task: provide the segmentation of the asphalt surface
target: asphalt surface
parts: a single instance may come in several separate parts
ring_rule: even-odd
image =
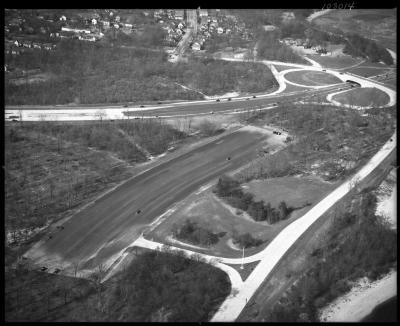
[[[26,255],[37,263],[47,267],[51,270],[57,267],[64,267],[74,261],[81,261],[79,270],[90,270],[101,264],[111,263],[112,257],[135,241],[146,226],[167,210],[170,206],[184,198],[190,193],[224,173],[238,168],[256,157],[258,148],[261,140],[265,139],[265,134],[239,130],[156,167],[137,176],[98,200],[94,204],[79,212],[66,222],[63,230],[55,232],[53,237],[33,247]],[[137,214],[138,209],[142,211]]]

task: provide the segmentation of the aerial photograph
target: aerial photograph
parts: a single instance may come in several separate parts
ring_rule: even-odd
[[[349,3],[326,3],[315,9],[216,9],[207,7],[148,9],[4,9],[4,313],[7,322],[397,322],[397,119],[396,104],[397,62],[397,8],[363,9]]]

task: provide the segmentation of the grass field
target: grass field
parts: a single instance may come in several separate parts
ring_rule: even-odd
[[[278,71],[279,72],[286,70],[293,69],[296,67],[290,66],[278,65],[274,65],[274,66]]]
[[[359,66],[361,67],[356,67],[346,70],[346,72],[348,72],[361,76],[365,77],[369,77],[383,74],[389,72],[389,70],[387,69],[382,68],[378,67],[363,67]]]
[[[330,74],[322,72],[314,71],[294,71],[296,72],[291,72],[285,75],[285,78],[289,81],[299,84],[310,86],[317,86],[334,84],[341,83],[340,79]]]
[[[352,90],[334,96],[332,99],[341,103],[346,104],[360,106],[379,106],[387,104],[389,101],[389,96],[382,91],[375,88],[360,88]]]
[[[334,188],[334,185],[330,183],[321,181],[319,178],[312,176],[308,177],[285,177],[262,180],[255,180],[243,185],[247,191],[254,194],[256,200],[262,200],[265,202],[270,202],[273,207],[277,207],[283,199],[289,206],[296,207],[300,207],[308,203],[314,204],[322,198],[321,196]]]
[[[363,59],[359,58],[354,58],[350,56],[346,55],[333,57],[329,56],[311,55],[307,55],[310,59],[314,60],[326,68],[331,68],[336,69],[349,67],[359,63],[363,61]]]

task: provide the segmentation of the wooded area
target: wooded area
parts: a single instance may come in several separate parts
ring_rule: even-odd
[[[188,100],[203,99],[202,93],[209,95],[215,95],[233,91],[246,92],[257,92],[266,91],[278,83],[267,66],[255,63],[240,63],[217,60],[209,58],[199,59],[192,57],[187,63],[182,62],[176,64],[168,62],[167,53],[139,48],[127,48],[97,44],[88,44],[75,40],[63,40],[54,51],[45,51],[35,50],[16,56],[7,55],[5,61],[10,66],[27,70],[37,68],[51,75],[51,80],[34,83],[25,83],[21,85],[15,85],[6,79],[5,86],[6,104],[35,104],[42,105],[47,104],[90,103],[117,103],[170,100],[175,99]],[[182,88],[179,84],[189,87],[189,89]]]
[[[318,310],[352,288],[352,281],[367,276],[372,282],[387,272],[397,262],[397,235],[395,230],[391,230],[386,221],[376,214],[376,197],[371,189],[366,189],[361,193],[355,196],[355,202],[350,210],[338,213],[329,231],[324,247],[318,248],[311,254],[310,261],[317,262],[308,270],[304,274],[288,293],[288,297],[276,304],[268,317],[268,321],[283,322],[318,322]]]

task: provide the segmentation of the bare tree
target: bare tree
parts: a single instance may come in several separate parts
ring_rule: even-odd
[[[104,308],[103,296],[102,294],[103,288],[102,281],[105,275],[106,270],[105,272],[104,266],[102,264],[98,265],[98,266],[96,271],[90,275],[90,279],[92,283],[95,287],[98,297],[98,307],[101,312],[103,312]]]
[[[100,109],[95,112],[95,116],[99,119],[100,123],[102,123],[104,117],[105,118],[107,116],[103,109]]]

